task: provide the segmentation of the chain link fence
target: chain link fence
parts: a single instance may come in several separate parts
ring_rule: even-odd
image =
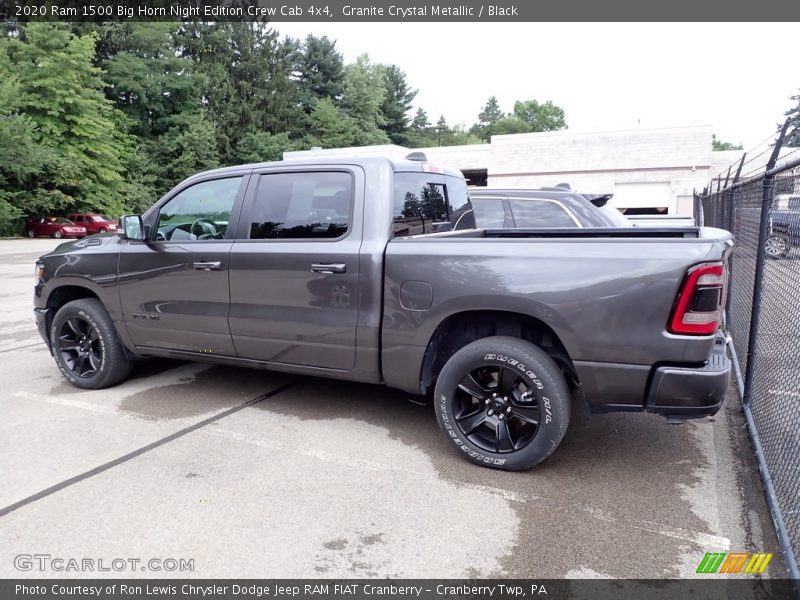
[[[732,256],[726,310],[726,329],[732,340],[732,352],[745,414],[757,454],[762,477],[787,568],[792,578],[799,579],[800,545],[800,148],[781,148],[785,127],[769,151],[749,160],[745,156],[724,175],[715,179],[696,199],[699,220],[703,225],[727,229],[733,233],[736,245]]]

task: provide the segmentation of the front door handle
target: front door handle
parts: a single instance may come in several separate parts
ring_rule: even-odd
[[[193,263],[193,269],[198,270],[210,271],[211,270],[220,270],[221,266],[221,261],[197,261]]]
[[[311,271],[313,272],[330,274],[337,273],[346,273],[346,264],[342,263],[313,263],[311,266]]]

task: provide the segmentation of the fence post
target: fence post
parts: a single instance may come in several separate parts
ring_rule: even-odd
[[[762,287],[765,258],[765,243],[768,235],[769,223],[769,216],[772,202],[774,182],[774,176],[771,172],[775,165],[790,121],[787,119],[782,128],[775,143],[772,154],[766,167],[762,188],[762,199],[754,279],[753,300],[747,354],[747,361],[742,402],[745,406],[749,405],[752,393],[753,377],[755,371],[757,339],[761,313]]]
[[[735,226],[736,198],[737,189],[735,186],[739,179],[747,153],[745,152],[742,156],[732,182],[730,190],[730,205],[728,213],[728,221],[725,225],[725,229],[731,232],[735,238],[736,233],[734,230]],[[730,270],[729,282],[727,288],[725,305],[726,325],[728,329],[728,317],[731,304],[732,287],[731,282],[735,257],[735,253],[731,253],[728,263],[728,267]],[[743,393],[742,389],[739,390]]]

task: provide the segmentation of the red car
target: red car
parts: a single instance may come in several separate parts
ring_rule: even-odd
[[[92,213],[74,213],[67,216],[71,221],[80,226],[84,226],[88,234],[94,234],[104,232],[116,232],[117,228],[116,222],[103,215]]]
[[[26,232],[28,237],[32,238],[43,235],[50,236],[59,239],[65,237],[72,237],[81,238],[87,236],[87,231],[85,227],[75,224],[71,221],[65,218],[59,217],[40,217],[42,218],[28,220],[26,224]]]

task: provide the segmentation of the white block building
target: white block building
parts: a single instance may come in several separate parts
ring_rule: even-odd
[[[411,149],[393,145],[285,152],[284,159],[303,158],[313,155],[382,156],[401,158],[412,151],[423,151],[431,162],[443,164],[462,170],[471,183],[506,188],[535,188],[568,182],[573,190],[589,193],[614,193],[612,204],[621,209],[656,210],[673,214],[692,214],[692,190],[701,191],[718,172],[736,159],[735,152],[712,153],[712,126],[679,127],[598,132],[565,131],[493,136],[489,144]]]

